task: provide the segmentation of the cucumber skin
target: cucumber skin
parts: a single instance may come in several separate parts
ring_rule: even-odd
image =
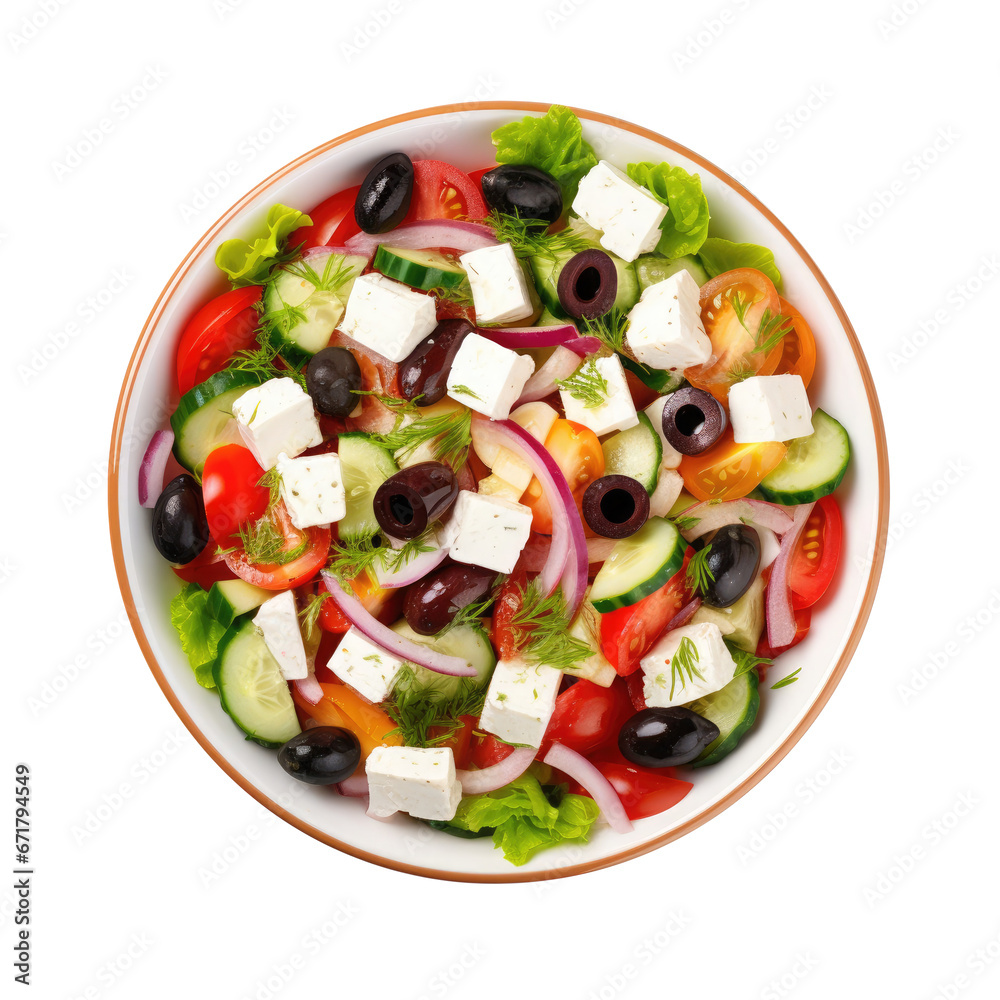
[[[457,287],[466,278],[464,270],[446,270],[410,261],[395,252],[393,247],[381,245],[377,248],[373,264],[374,268],[389,277],[415,288],[426,291],[436,287]]]
[[[605,598],[589,598],[595,609],[603,614],[634,605],[663,586],[682,567],[687,544],[678,531],[673,551],[657,572],[638,585],[625,592]]]
[[[635,361],[626,355],[619,354],[619,358],[626,369],[630,371],[646,386],[661,395],[669,394],[679,388],[684,382],[683,375],[667,371],[647,367]]]
[[[850,438],[842,424],[821,409],[817,409],[814,415],[814,423],[818,415],[824,420],[828,420],[838,428],[843,437],[846,450],[846,457],[837,475],[811,488],[799,490],[783,490],[767,485],[767,480],[779,470],[784,461],[758,485],[758,489],[763,497],[768,501],[790,506],[800,505],[814,502],[836,491],[843,480],[850,465],[851,455]]]
[[[639,427],[644,427],[655,445],[656,460],[652,470],[642,477],[632,475],[644,488],[649,496],[654,492],[658,481],[660,464],[662,460],[662,443],[649,418],[644,412],[638,410],[639,424],[624,431],[619,431],[605,442],[606,444],[622,435],[635,433]],[[618,468],[614,468],[606,461],[605,474],[620,474],[631,476],[630,472]]]
[[[751,687],[747,708],[736,726],[709,751],[708,747],[688,766],[699,767],[714,764],[726,757],[733,751],[745,735],[754,725],[759,709],[760,702],[759,689],[759,679],[756,670],[752,670],[744,676]]]
[[[277,749],[284,745],[282,742],[270,741],[247,732],[236,718],[229,710],[224,691],[224,685],[220,683],[225,650],[232,641],[241,633],[244,626],[250,622],[249,614],[236,619],[219,642],[216,659],[213,668],[213,676],[220,699],[220,704],[240,731],[244,733],[246,739],[268,749]]]

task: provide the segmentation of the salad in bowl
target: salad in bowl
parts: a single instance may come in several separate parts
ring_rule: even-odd
[[[810,399],[820,351],[804,314],[784,295],[780,262],[768,247],[709,235],[713,211],[698,174],[677,163],[617,157],[613,146],[597,153],[573,111],[557,106],[491,129],[495,159],[471,170],[395,148],[365,163],[356,184],[328,190],[315,204],[272,204],[256,230],[218,243],[213,259],[228,288],[206,296],[179,328],[169,360],[175,402],[144,448],[134,499],[164,567],[176,580],[158,613],[170,622],[206,704],[214,702],[284,781],[372,823],[413,824],[435,838],[484,839],[515,867],[554,847],[584,845],[602,826],[628,839],[641,824],[678,808],[706,773],[740,750],[770,702],[799,680],[803,668],[781,671],[786,652],[809,640],[813,611],[837,587],[843,535],[840,500],[852,459],[852,440],[840,420]]]

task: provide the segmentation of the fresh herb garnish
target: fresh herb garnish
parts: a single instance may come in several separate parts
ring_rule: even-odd
[[[297,382],[304,391],[306,387],[306,380],[304,371],[289,366],[279,354],[278,348],[268,340],[265,332],[258,330],[258,337],[261,342],[257,348],[236,352],[226,370],[252,372],[260,376],[262,382],[275,378],[289,377]]]
[[[303,634],[307,639],[312,636],[317,626],[322,607],[326,600],[332,596],[326,591],[310,597],[306,605],[299,613]]]
[[[585,409],[592,409],[602,406],[607,400],[609,392],[609,386],[607,380],[601,373],[594,358],[590,358],[566,379],[557,379],[555,383],[557,387],[568,392],[570,396],[582,402]]]
[[[446,742],[462,724],[460,717],[464,715],[478,718],[482,711],[487,691],[486,686],[476,686],[463,678],[456,695],[444,701],[414,684],[415,672],[409,664],[404,664],[397,677],[393,695],[381,706],[398,726],[390,735],[400,735],[407,746],[430,747]],[[441,731],[432,733],[436,729]]]
[[[523,658],[533,663],[550,666],[561,670],[572,669],[575,664],[590,657],[593,651],[585,641],[569,634],[571,621],[567,604],[559,588],[547,596],[543,595],[537,582],[533,580],[522,590],[520,606],[514,613],[508,623]]]
[[[801,667],[770,686],[772,690],[778,689],[793,683],[799,679],[798,676],[801,670]]]
[[[772,660],[758,656],[741,648],[729,639],[723,639],[725,644],[735,662],[734,679],[750,672],[760,666],[771,666]]]
[[[433,450],[436,459],[451,466],[457,473],[465,463],[471,443],[471,411],[463,409],[459,411],[449,411],[430,417],[419,417],[409,420],[405,419],[410,413],[397,411],[396,423],[393,429],[383,434],[371,434],[372,439],[404,460],[423,444],[433,441]]]
[[[308,538],[304,534],[296,546],[287,549],[288,539],[273,521],[273,510],[268,510],[259,520],[239,527],[240,542],[249,562],[260,565],[285,565],[295,560],[304,553],[308,545]]]
[[[494,594],[497,588],[505,577],[502,577],[494,587],[493,591],[480,600],[469,603],[458,610],[447,624],[435,634],[435,638],[440,637],[455,628],[469,626],[481,627],[481,619],[486,616],[495,599]]]
[[[769,307],[765,307],[755,334],[747,324],[747,316],[752,300],[740,291],[728,298],[740,324],[754,340],[754,346],[750,354],[765,354],[778,344],[789,330],[790,319],[781,313],[773,314]],[[739,375],[733,380],[737,381],[750,376],[742,373],[746,366],[734,369]]]
[[[576,253],[586,249],[589,245],[586,239],[572,229],[566,228],[553,233],[548,232],[545,223],[537,219],[524,219],[513,215],[503,214],[492,211],[485,221],[493,228],[497,240],[502,243],[509,243],[518,259],[540,256],[554,260],[561,256]]]
[[[686,571],[686,578],[689,585],[692,589],[701,594],[705,594],[715,580],[715,576],[708,564],[708,558],[712,545],[708,544],[693,554]]]
[[[381,550],[381,540],[377,531],[372,529],[353,533],[347,533],[338,540],[331,549],[328,568],[344,585],[364,573],[371,574],[375,561],[379,557]]]
[[[677,680],[682,688],[695,677],[704,680],[703,675],[696,665],[700,658],[696,645],[688,636],[683,636],[670,662],[671,674],[671,683],[669,697],[673,699]]]
[[[690,515],[681,514],[673,519],[675,525],[679,531],[687,531],[697,526],[701,519]]]
[[[615,307],[600,317],[581,319],[582,326],[581,335],[597,337],[606,348],[618,353],[625,353],[625,338],[629,324],[627,311],[620,307]]]
[[[456,285],[450,286],[435,286],[427,291],[440,301],[447,301],[463,308],[471,308],[473,304],[473,298],[471,289],[468,280],[464,279]]]
[[[458,394],[465,395],[478,400],[482,400],[482,397],[472,389],[465,385],[455,385],[449,390],[453,394]]]

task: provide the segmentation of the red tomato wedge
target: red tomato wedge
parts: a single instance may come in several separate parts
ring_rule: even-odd
[[[182,334],[178,347],[176,365],[178,389],[182,395],[224,368],[234,353],[252,347],[258,323],[258,315],[254,307],[261,297],[261,286],[247,286],[229,291],[209,301],[189,321]]]
[[[259,484],[264,472],[248,449],[236,444],[228,444],[215,449],[207,456],[202,476],[203,497],[210,530],[213,537],[224,544],[231,544],[239,539],[234,537],[241,525],[258,520],[266,511],[270,494],[269,489]]]
[[[219,554],[219,547],[214,540],[210,539],[208,544],[201,554],[190,562],[181,566],[171,566],[174,572],[182,581],[197,583],[204,589],[208,590],[214,582],[235,579],[235,575],[227,564],[223,556]]]
[[[788,580],[793,609],[804,609],[812,606],[825,594],[837,569],[841,549],[843,528],[840,509],[832,496],[826,496],[817,501],[803,529],[789,565]]]
[[[644,768],[628,763],[593,761],[594,765],[615,789],[629,818],[633,820],[658,814],[672,807],[682,800],[693,786],[690,782],[680,780],[668,774],[658,773],[656,769]],[[569,792],[586,795],[586,791],[574,782],[569,783]]]
[[[634,713],[623,681],[617,681],[608,689],[581,678],[560,694],[539,751],[539,757],[543,757],[552,743],[558,743],[585,755],[607,744],[617,746],[618,733],[622,723]]]
[[[289,244],[293,246],[302,245],[304,249],[331,244],[333,236],[342,222],[349,217],[353,223],[353,210],[359,186],[357,185],[332,195],[307,213],[313,224],[295,230],[289,239]]]
[[[448,163],[435,160],[417,160],[413,162],[414,174],[414,190],[406,222],[430,219],[463,219],[471,221],[480,221],[486,217],[487,211],[481,192],[480,184],[473,180],[469,175]],[[387,236],[387,241],[391,242],[391,236]]]

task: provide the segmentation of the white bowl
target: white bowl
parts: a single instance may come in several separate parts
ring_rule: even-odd
[[[181,720],[213,759],[254,798],[299,829],[340,850],[390,868],[434,877],[472,881],[518,881],[562,876],[609,866],[668,843],[719,813],[767,774],[798,740],[831,695],[855,650],[873,602],[885,545],[888,504],[887,459],[883,425],[869,369],[844,310],[812,260],[785,227],[745,189],[714,165],[662,136],[620,120],[580,110],[586,136],[600,155],[622,166],[633,160],[668,161],[699,173],[712,211],[712,234],[771,247],[785,281],[785,295],[805,316],[816,336],[820,360],[809,392],[812,401],[841,419],[850,434],[854,453],[850,471],[837,496],[845,516],[844,549],[834,591],[814,613],[809,639],[780,658],[780,675],[802,667],[799,681],[775,693],[764,687],[759,721],[736,751],[717,765],[695,771],[694,788],[683,801],[665,813],[636,822],[632,833],[622,836],[599,824],[588,844],[543,852],[523,868],[512,867],[488,839],[464,841],[441,834],[402,816],[386,824],[367,819],[360,802],[297,783],[277,766],[273,753],[247,741],[221,709],[215,695],[197,686],[169,621],[168,606],[178,581],[152,545],[149,512],[137,504],[137,472],[151,432],[163,424],[172,405],[170,384],[175,347],[186,320],[205,299],[225,289],[214,263],[214,249],[222,240],[247,234],[275,201],[306,209],[334,192],[358,182],[373,161],[399,148],[417,157],[444,159],[470,171],[494,162],[490,131],[525,114],[543,114],[547,105],[493,102],[426,109],[376,123],[328,142],[282,168],[239,201],[214,224],[182,262],[154,306],[131,358],[118,406],[111,445],[109,495],[111,535],[120,586],[135,634],[153,673]]]

